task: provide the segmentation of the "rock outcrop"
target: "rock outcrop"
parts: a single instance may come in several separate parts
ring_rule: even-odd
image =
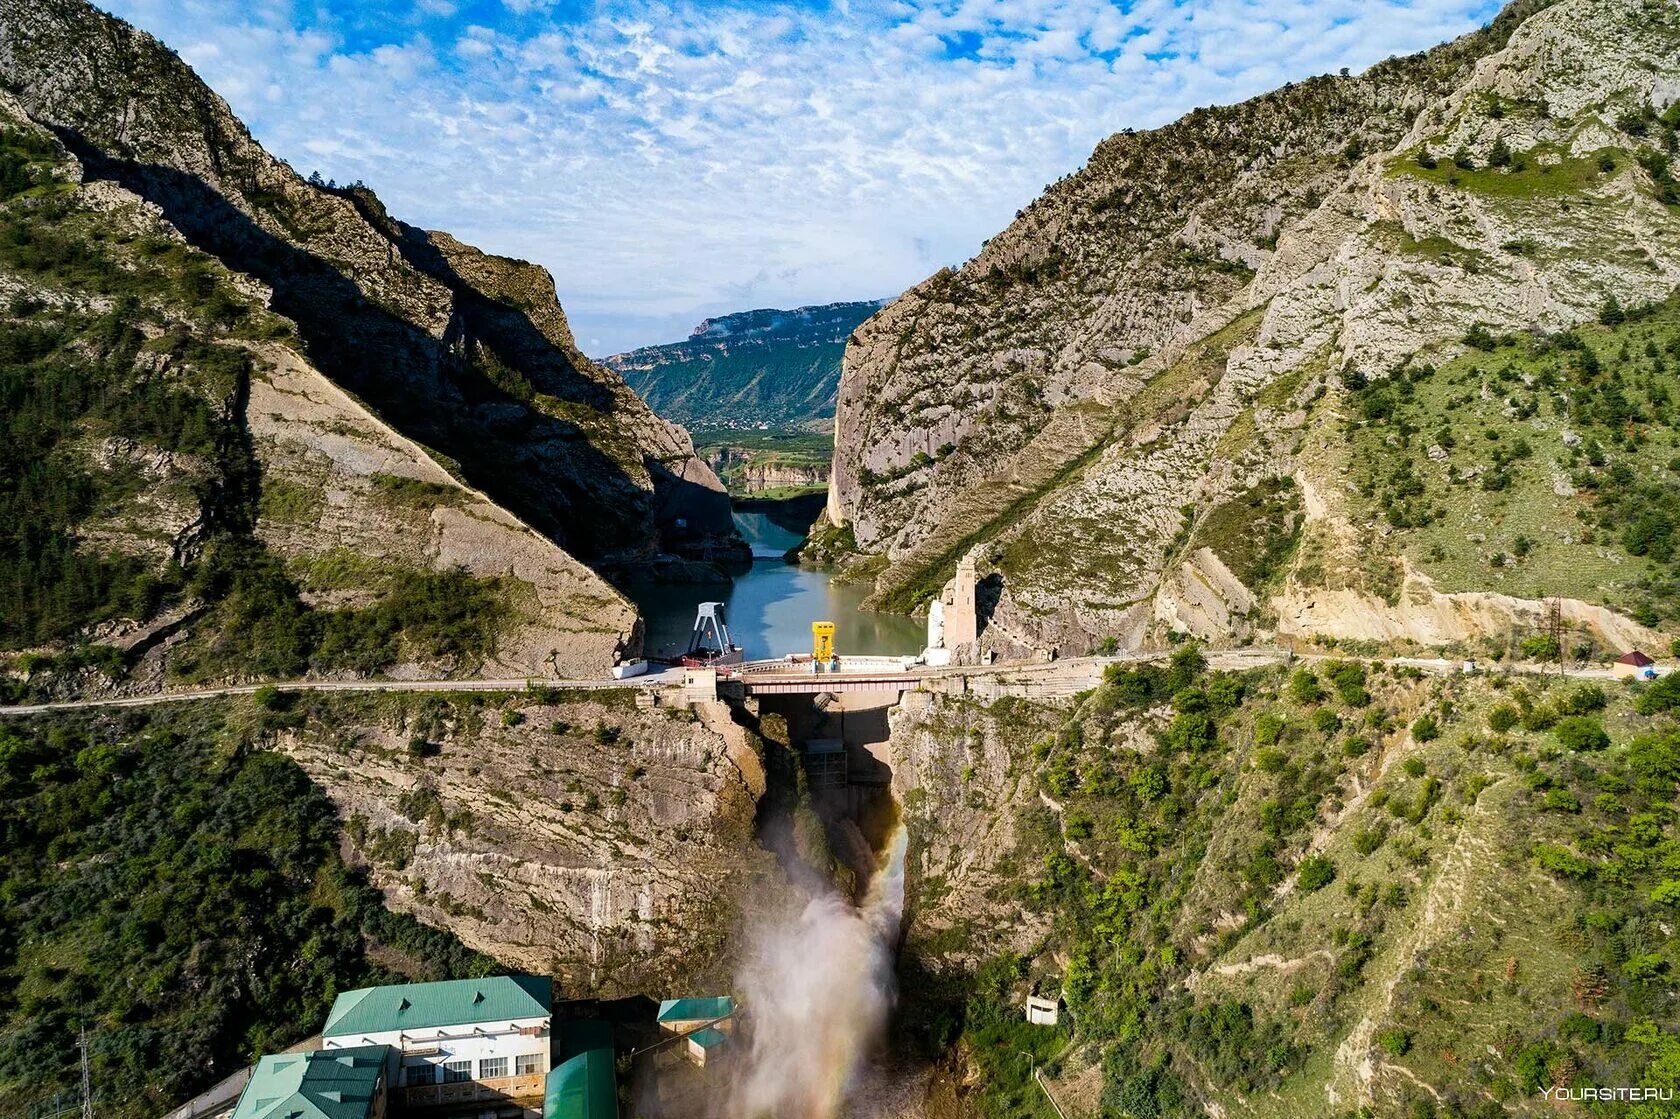
[[[753,816],[765,781],[759,759],[724,712],[708,717],[685,710],[638,709],[628,692],[518,697],[492,707],[450,697],[344,706],[327,731],[313,726],[287,733],[279,747],[299,762],[339,806],[352,844],[393,907],[445,929],[506,965],[554,975],[571,987],[601,995],[663,990],[688,983],[729,982],[728,947],[743,896],[777,889],[774,859],[756,845]]]

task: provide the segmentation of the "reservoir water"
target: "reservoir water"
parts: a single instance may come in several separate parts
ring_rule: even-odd
[[[723,600],[732,638],[748,659],[777,657],[792,652],[810,652],[812,621],[827,620],[837,623],[835,646],[839,655],[917,655],[925,645],[925,623],[916,618],[861,610],[868,585],[831,585],[828,572],[785,563],[783,553],[802,542],[800,535],[774,523],[766,513],[752,511],[735,512],[737,528],[752,547],[755,559],[750,570],[736,576],[733,585],[633,585],[624,589],[642,613],[646,624],[645,653],[657,657],[674,656],[687,648],[698,602]]]

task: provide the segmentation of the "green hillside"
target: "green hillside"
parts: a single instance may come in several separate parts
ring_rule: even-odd
[[[850,333],[882,305],[877,301],[865,301],[783,310],[756,310],[706,320],[683,342],[640,349],[606,359],[604,364],[615,370],[660,414],[690,427],[797,426],[833,416],[842,356]]]

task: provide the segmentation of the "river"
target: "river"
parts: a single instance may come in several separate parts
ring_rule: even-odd
[[[672,656],[686,650],[699,601],[723,599],[732,638],[750,660],[811,650],[811,622],[825,620],[836,622],[835,650],[842,655],[917,655],[925,644],[925,623],[910,617],[861,610],[861,604],[869,590],[868,585],[832,585],[827,572],[785,563],[781,555],[801,542],[800,536],[776,524],[764,512],[736,511],[737,528],[752,547],[755,559],[749,572],[738,575],[731,586],[709,585],[635,584],[625,589],[646,620],[645,652],[652,657]]]

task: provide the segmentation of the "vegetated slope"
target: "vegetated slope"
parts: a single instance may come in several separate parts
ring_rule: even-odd
[[[1489,332],[1562,332],[1595,319],[1612,296],[1625,308],[1665,300],[1680,282],[1680,221],[1671,172],[1680,13],[1670,2],[1572,0],[1511,6],[1488,29],[1419,56],[1382,63],[1360,76],[1313,79],[1229,109],[1200,110],[1155,133],[1114,136],[960,270],[935,275],[862,326],[846,358],[839,403],[829,537],[885,559],[876,601],[904,610],[928,599],[970,548],[1001,585],[990,641],[1001,648],[1081,648],[1155,640],[1168,628],[1226,639],[1278,628],[1324,633],[1328,618],[1367,614],[1361,635],[1429,641],[1506,629],[1529,615],[1523,601],[1445,601],[1432,586],[1429,551],[1407,571],[1379,526],[1345,502],[1343,440],[1364,415],[1350,412],[1349,394],[1398,370],[1444,365]],[[1610,593],[1576,582],[1589,602],[1568,609],[1603,641],[1643,632],[1589,609],[1608,600],[1628,610],[1649,567],[1636,559],[1619,566]],[[1542,393],[1538,412],[1501,418],[1503,427],[1562,428],[1577,400]],[[1658,408],[1617,428],[1630,438],[1666,441],[1671,419]],[[1293,545],[1260,559],[1246,539],[1299,535],[1321,558],[1297,563]],[[1585,490],[1569,499],[1593,517],[1604,511]],[[1387,439],[1367,447],[1389,472]],[[1605,547],[1574,539],[1557,546],[1580,553]],[[1637,362],[1611,374],[1641,376]]]
[[[658,412],[693,429],[723,427],[798,427],[833,416],[842,354],[851,331],[881,307],[880,301],[839,303],[786,310],[761,309],[705,320],[682,342],[641,348],[605,359],[603,364],[619,373]]]
[[[336,993],[362,984],[487,974],[495,962],[462,947],[452,936],[385,911],[378,892],[339,857],[339,825],[331,803],[289,759],[252,747],[263,730],[247,708],[205,706],[83,718],[61,717],[0,725],[0,1112],[26,1116],[79,1085],[78,1033],[86,1030],[96,1113],[120,1119],[158,1115],[264,1053],[298,1042],[318,1029]]]
[[[832,450],[832,436],[808,431],[792,430],[746,431],[725,429],[721,430],[697,430],[694,435],[697,453],[705,459],[732,492],[743,493],[819,489],[828,481]]]
[[[33,651],[11,667],[7,691],[155,687],[172,677],[191,679],[390,671],[535,675],[597,673],[637,641],[634,611],[601,578],[458,479],[307,363],[292,323],[264,308],[267,289],[188,245],[152,206],[113,182],[85,180],[82,165],[8,95],[0,95],[0,343],[8,357],[0,377],[7,421],[0,433],[0,511],[0,649]]]
[[[942,1047],[962,1036],[976,1114],[1050,1114],[1020,1052],[1031,1051],[1068,1115],[1481,1116],[1553,1113],[1541,1089],[1607,1086],[1680,1089],[1675,937],[1680,731],[1673,681],[1637,689],[1564,680],[1429,676],[1349,659],[1238,674],[1208,672],[1192,647],[1165,666],[1112,669],[1103,685],[1066,708],[933,697],[894,715],[891,749],[912,838],[905,1042]],[[1061,1028],[1026,1026],[1019,1002],[1033,988],[1069,1007]],[[1646,1117],[1671,1113],[1662,1103],[1605,1112]]]
[[[447,236],[415,229],[389,217],[370,190],[305,181],[258,146],[224,103],[162,44],[80,0],[16,0],[0,6],[0,77],[34,119],[52,127],[86,166],[89,178],[114,181],[154,205],[196,247],[266,286],[271,309],[295,322],[308,361],[404,433],[452,461],[465,479],[588,562],[645,558],[680,517],[691,531],[729,533],[727,500],[680,430],[655,417],[621,379],[577,352],[547,273],[534,265],[484,254]]]

